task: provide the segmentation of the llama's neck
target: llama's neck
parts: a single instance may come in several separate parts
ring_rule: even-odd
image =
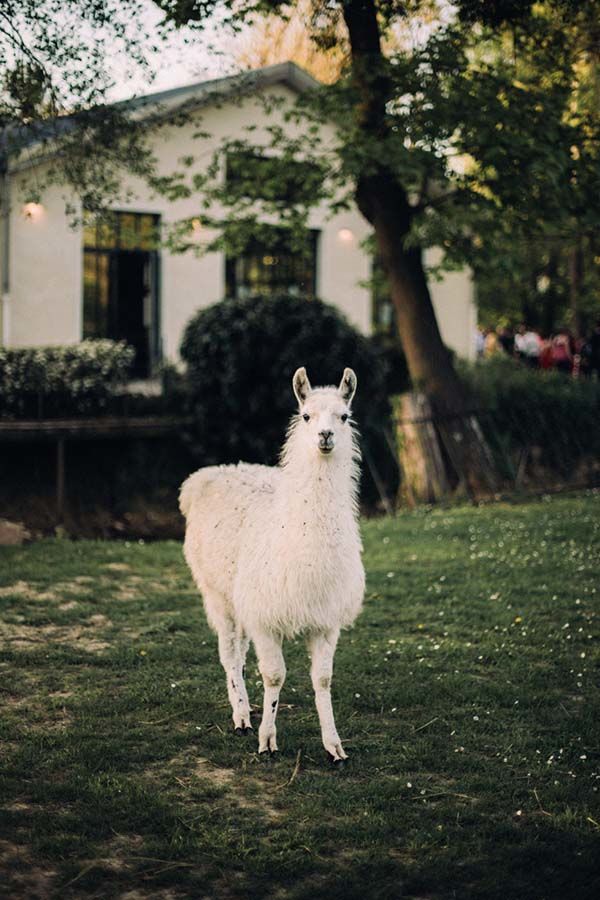
[[[294,434],[290,433],[282,455],[282,472],[281,487],[288,513],[297,510],[301,516],[311,513],[319,518],[334,521],[344,517],[357,518],[358,465],[356,451],[346,452],[335,450],[331,456],[326,457],[313,453],[306,454],[306,448],[294,446]]]

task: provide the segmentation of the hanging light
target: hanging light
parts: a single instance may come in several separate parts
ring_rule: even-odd
[[[25,218],[34,221],[39,221],[42,217],[45,209],[41,203],[33,202],[26,202],[23,207],[23,214]]]

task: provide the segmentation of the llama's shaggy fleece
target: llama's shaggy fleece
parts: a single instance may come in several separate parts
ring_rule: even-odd
[[[225,669],[236,734],[250,731],[250,712],[243,671],[249,640],[254,643],[265,690],[263,717],[259,732],[259,751],[277,751],[275,720],[280,690],[286,674],[281,646],[284,637],[304,635],[312,658],[311,673],[325,748],[336,762],[346,757],[334,723],[330,692],[333,658],[340,628],[351,625],[360,611],[365,587],[357,512],[358,446],[349,408],[357,386],[355,372],[346,368],[340,386],[312,389],[303,367],[294,374],[293,385],[300,411],[292,418],[278,467],[243,464],[202,468],[183,482],[179,504],[187,522],[184,554],[203,597],[208,621],[218,634],[220,660]]]

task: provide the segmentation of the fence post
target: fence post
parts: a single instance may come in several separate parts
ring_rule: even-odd
[[[64,511],[65,491],[65,442],[64,438],[58,438],[56,448],[56,508],[59,524],[62,523]]]
[[[421,502],[437,502],[450,494],[450,486],[448,482],[438,434],[434,424],[432,410],[428,399],[423,393],[412,392],[401,395],[399,403],[398,430],[399,455],[401,468],[400,500],[412,507]]]

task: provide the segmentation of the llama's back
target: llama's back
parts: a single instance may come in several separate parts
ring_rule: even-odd
[[[249,510],[266,501],[273,495],[280,472],[278,468],[242,463],[235,465],[205,467],[192,474],[182,485],[180,493],[180,509],[186,520],[186,533],[184,545],[185,556],[197,584],[205,597],[212,592],[218,592],[229,604],[231,600],[244,523]],[[207,606],[207,613],[212,617]]]

